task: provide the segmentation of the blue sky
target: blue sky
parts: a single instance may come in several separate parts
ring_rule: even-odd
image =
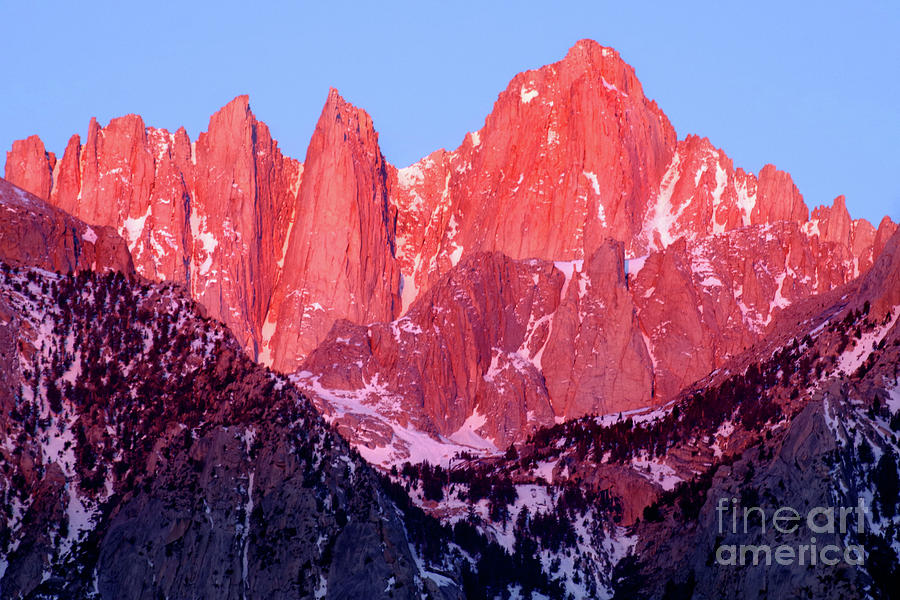
[[[850,214],[877,222],[885,213],[900,221],[900,35],[900,2],[553,2],[495,2],[312,3],[137,3],[0,2],[0,51],[6,56],[0,105],[0,148],[7,150],[14,140],[37,132],[51,150],[61,153],[71,133],[85,133],[91,115],[103,122],[125,113],[140,113],[150,125],[174,129],[183,124],[193,138],[205,128],[210,115],[237,94],[248,93],[256,116],[268,123],[284,151],[301,160],[330,85],[373,116],[386,158],[401,167],[440,147],[456,148],[466,132],[480,127],[498,94],[517,72],[559,60],[576,40],[587,37],[616,48],[635,68],[648,96],[657,100],[682,138],[690,132],[706,136],[744,168],[757,172],[768,161],[790,172],[811,208],[846,193]]]

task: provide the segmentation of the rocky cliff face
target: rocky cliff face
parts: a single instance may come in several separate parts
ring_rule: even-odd
[[[516,548],[529,548],[551,572],[556,557],[566,556],[556,577],[574,597],[654,598],[709,598],[733,591],[740,597],[890,598],[900,566],[900,484],[897,433],[900,428],[900,254],[900,234],[894,234],[868,274],[825,294],[800,301],[779,316],[778,329],[687,389],[667,406],[620,415],[582,417],[541,429],[500,457],[453,462],[448,471],[406,467],[400,474],[410,482],[414,501],[451,523],[467,511],[501,539],[513,539]],[[781,534],[773,528],[772,515],[781,507],[796,510],[803,520],[797,531]],[[817,519],[818,532],[806,524],[807,513],[816,507],[833,508],[835,529],[829,532],[827,517]],[[845,547],[862,545],[862,565],[845,562]],[[784,563],[771,558],[782,544],[794,549],[793,559]],[[837,545],[838,563],[821,561],[823,547]],[[850,527],[839,531],[840,509],[854,509]],[[766,512],[765,528],[754,511],[744,532],[743,509]],[[722,546],[734,546],[735,563],[727,563],[729,554],[716,554]],[[816,564],[810,564],[810,544],[816,544]],[[741,545],[750,545],[750,559],[742,559]],[[723,499],[727,510],[720,521],[719,505]],[[855,511],[862,501],[866,508],[861,517]],[[474,497],[474,507],[457,501]],[[738,512],[737,525],[732,525],[732,508]],[[485,493],[489,504],[476,502]]]
[[[498,252],[471,255],[446,274],[397,321],[365,327],[342,321],[334,327],[326,341],[310,355],[296,381],[334,405],[325,411],[348,429],[345,434],[366,445],[371,454],[393,462],[408,458],[415,443],[400,432],[412,428],[465,445],[502,449],[541,426],[575,416],[646,406],[652,390],[652,365],[642,337],[631,296],[626,287],[621,244],[610,241],[600,247],[582,264],[512,259]],[[370,406],[377,413],[360,420]],[[384,419],[378,428],[371,423],[379,417]],[[387,448],[383,455],[374,449]]]
[[[192,144],[183,130],[173,133],[146,127],[138,116],[123,117],[102,128],[93,120],[85,144],[74,136],[59,161],[34,137],[16,143],[7,156],[6,177],[89,223],[110,226],[126,239],[138,273],[151,279],[178,282],[233,331],[249,355],[283,372],[301,372],[335,417],[368,441],[413,424],[431,440],[471,429],[490,446],[501,447],[554,420],[661,405],[770,331],[778,314],[800,299],[830,290],[866,272],[897,227],[887,218],[878,227],[849,217],[842,197],[810,212],[789,175],[768,164],[756,176],[741,169],[706,139],[691,135],[679,140],[663,112],[643,92],[633,70],[614,51],[587,40],[577,43],[561,61],[514,77],[480,130],[466,135],[458,149],[438,151],[401,170],[384,161],[370,116],[330,91],[303,164],[282,156],[267,127],[251,114],[246,97],[237,98],[211,118],[208,131]],[[332,365],[357,355],[344,338],[399,328],[408,314],[425,333],[434,324],[415,303],[434,304],[435,300],[456,320],[444,322],[441,335],[411,335],[396,344],[383,342],[371,361],[337,376]],[[542,298],[538,308],[520,307],[513,336],[505,319],[473,318],[470,307],[506,307],[518,292]],[[366,409],[334,398],[362,398],[373,388],[389,390],[398,408]],[[502,260],[534,278],[534,292],[495,275],[492,269]],[[416,366],[419,355],[439,358],[434,364]],[[491,383],[501,371],[509,374],[503,386]]]
[[[438,152],[398,172],[393,194],[401,212],[398,224],[405,276],[413,278],[420,289],[427,288],[431,280],[457,262],[462,253],[497,250],[515,258],[566,260],[583,258],[584,240],[595,232],[627,241],[631,252],[632,238],[640,229],[641,210],[656,191],[673,154],[676,141],[675,131],[653,101],[646,99],[633,70],[612,50],[587,41],[578,43],[561,62],[517,75],[500,95],[482,130],[467,135],[459,148],[452,152]]]
[[[90,224],[112,227],[126,240],[138,273],[147,278],[181,283],[217,317],[223,319],[253,356],[258,349],[258,337],[276,280],[279,253],[285,245],[301,170],[299,163],[282,157],[266,126],[253,117],[246,97],[238,97],[211,118],[209,129],[192,144],[182,128],[174,133],[145,126],[140,116],[131,115],[112,120],[105,128],[92,119],[84,144],[77,135],[71,139],[61,160],[53,166],[50,192],[42,195],[53,204]],[[30,144],[14,147],[7,157],[6,177],[35,193],[46,192],[25,175],[42,169],[41,142],[30,137]]]
[[[387,464],[421,456],[410,450],[421,438],[409,432],[410,427],[446,444],[446,457],[468,444],[474,450],[503,449],[541,427],[590,414],[611,414],[665,404],[691,385],[778,329],[777,320],[791,305],[852,280],[858,266],[844,246],[807,235],[798,223],[781,222],[771,225],[745,227],[700,240],[680,238],[662,250],[636,260],[625,260],[623,243],[610,240],[598,245],[586,261],[512,260],[502,253],[476,254],[463,259],[409,307],[404,317],[387,324],[364,326],[341,322],[308,358],[295,382],[321,399],[322,409],[373,462]]]
[[[757,176],[735,167],[723,151],[713,147],[707,139],[691,135],[678,141],[671,125],[656,104],[645,97],[632,69],[612,50],[587,40],[577,43],[562,61],[516,76],[497,101],[482,130],[467,135],[460,147],[451,152],[439,151],[396,173],[391,194],[398,207],[398,249],[405,279],[413,279],[418,289],[425,289],[466,252],[500,251],[512,257],[569,260],[586,258],[584,250],[606,236],[624,242],[627,257],[639,257],[667,246],[680,237],[700,239],[747,226],[787,221],[805,224],[810,214],[790,176],[767,164]],[[850,221],[841,197],[832,209],[824,208],[814,213],[814,223],[836,213],[834,236],[823,232],[823,239],[849,244]],[[866,235],[861,232],[854,257],[864,253]],[[872,230],[857,221],[852,228]],[[860,262],[862,268],[871,263],[871,257]]]
[[[45,270],[63,272],[86,270],[123,272],[129,275],[135,274],[132,260],[124,241],[109,227],[92,227],[4,180],[0,179],[0,260],[11,265],[31,265]]]
[[[335,319],[342,318],[358,323],[393,320],[400,312],[400,272],[394,255],[396,210],[389,205],[387,187],[387,164],[381,154],[371,119],[365,112],[345,102],[335,90],[331,90],[310,143],[297,202],[299,208],[286,246],[278,285],[273,295],[263,336],[264,353],[260,359],[283,371],[291,371],[324,338]]]

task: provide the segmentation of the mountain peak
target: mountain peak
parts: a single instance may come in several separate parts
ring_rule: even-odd
[[[358,135],[364,143],[377,145],[377,133],[370,115],[364,110],[347,101],[336,88],[330,87],[315,131],[344,131]]]
[[[241,95],[236,97],[217,111],[210,117],[207,135],[213,138],[218,146],[223,140],[219,139],[219,135],[236,136],[242,136],[249,135],[250,129],[258,123],[250,107],[248,95]],[[200,138],[205,135],[201,133]]]
[[[326,100],[326,104],[331,104],[342,105],[347,103],[337,88],[330,86],[328,92]]]
[[[289,372],[323,339],[337,318],[346,318],[356,323],[390,320],[399,309],[399,270],[393,257],[395,216],[389,204],[386,178],[387,165],[381,153],[371,117],[363,110],[347,102],[336,89],[331,88],[307,150],[292,235],[286,242],[282,275],[271,299],[267,321],[278,324],[278,329],[262,337],[263,359],[278,369]]]
[[[238,115],[243,114],[252,113],[250,106],[249,95],[245,94],[242,94],[235,97],[221,108],[217,113],[221,113],[234,114]]]
[[[577,40],[568,51],[565,60],[584,61],[586,60],[596,62],[603,59],[611,60],[625,64],[620,55],[614,48],[604,46],[596,41],[588,38]]]
[[[52,172],[56,162],[55,154],[47,152],[43,143],[39,136],[32,135],[25,139],[14,141],[11,150],[6,153],[5,178],[16,183],[21,188],[41,198],[48,198],[52,185]]]

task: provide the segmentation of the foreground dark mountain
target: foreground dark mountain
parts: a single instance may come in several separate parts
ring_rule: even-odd
[[[319,418],[308,402],[285,382],[250,363],[223,327],[201,317],[196,306],[175,290],[131,283],[120,274],[63,276],[3,268],[0,285],[5,355],[10,356],[2,379],[20,384],[2,398],[4,516],[2,529],[4,572],[1,584],[3,598],[40,593],[111,598],[202,597],[310,597],[318,591],[329,597],[375,596],[392,581],[408,590],[426,589],[397,510],[381,490],[377,477]]]
[[[178,289],[130,281],[120,273],[61,275],[0,264],[0,354],[3,360],[0,430],[2,517],[0,521],[0,597],[67,598],[360,598],[454,598],[490,595],[523,585],[560,598],[543,573],[521,571],[514,559],[474,530],[444,529],[409,503],[403,491],[387,484],[323,422],[312,406],[288,381],[251,362],[223,326],[209,319]]]
[[[4,180],[0,180],[0,244],[0,255],[3,261],[11,265],[39,265],[48,270],[65,272],[77,269],[116,270],[130,275],[135,272],[126,243],[108,227],[92,227]]]
[[[69,238],[61,238],[30,266],[12,266],[6,255],[0,265],[0,598],[359,598],[456,598],[506,590],[525,576],[499,547],[472,530],[461,536],[441,527],[409,504],[405,494],[385,482],[323,422],[308,400],[283,378],[252,362],[224,326],[213,320],[177,286],[152,284],[115,270],[98,275],[88,269],[62,275],[45,269],[57,267]],[[0,237],[22,220],[46,240],[58,226],[57,215],[34,197],[0,214]],[[528,586],[552,593],[553,587],[540,572],[527,574]],[[490,561],[489,576],[473,577],[482,561]],[[66,225],[80,232],[85,225],[70,217]]]
[[[785,337],[769,341],[760,353],[782,346],[768,361],[749,364],[744,376],[752,370],[763,386],[746,390],[779,407],[772,427],[747,427],[744,437],[736,426],[722,465],[706,470],[695,483],[662,499],[632,531],[638,538],[635,562],[626,562],[620,569],[623,589],[640,589],[649,597],[714,597],[721,589],[741,590],[745,597],[896,598],[900,561],[898,460],[900,419],[900,236],[895,235],[868,276],[832,295],[828,302],[807,303],[813,317],[786,332],[794,341],[785,345]],[[794,507],[802,514],[814,507],[834,507],[836,520],[842,508],[865,506],[864,527],[857,528],[857,513],[845,531],[821,532],[804,527],[795,535],[779,535],[770,522],[764,534],[755,520],[749,535],[718,530],[716,506],[720,498],[738,498],[740,506],[760,506],[770,517],[778,507]],[[714,559],[721,544],[770,545],[773,549],[782,544],[810,544],[810,540],[821,549],[830,543],[840,548],[838,564],[808,564],[720,566]],[[848,565],[842,551],[852,544],[864,548],[864,565]],[[623,591],[622,597],[636,597]]]

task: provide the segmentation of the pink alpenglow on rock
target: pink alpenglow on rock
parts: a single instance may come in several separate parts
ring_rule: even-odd
[[[867,272],[898,227],[886,217],[877,228],[849,216],[842,196],[810,213],[790,175],[768,164],[756,175],[744,171],[705,138],[689,135],[681,139],[656,103],[646,97],[633,69],[613,50],[582,39],[560,61],[513,77],[479,130],[465,135],[456,150],[437,150],[412,165],[397,169],[383,158],[371,117],[330,89],[303,164],[282,155],[267,126],[252,115],[246,95],[236,98],[210,118],[208,130],[192,143],[183,128],[173,133],[149,127],[135,114],[115,119],[104,127],[92,119],[85,142],[73,135],[59,160],[35,136],[15,143],[7,155],[6,178],[96,228],[107,227],[121,235],[141,277],[179,283],[215,317],[225,322],[253,359],[291,374],[316,397],[323,412],[379,463],[414,457],[415,448],[432,448],[419,458],[445,456],[444,448],[502,449],[542,426],[588,414],[607,414],[660,405],[766,335],[789,306],[812,295],[824,293]]]

